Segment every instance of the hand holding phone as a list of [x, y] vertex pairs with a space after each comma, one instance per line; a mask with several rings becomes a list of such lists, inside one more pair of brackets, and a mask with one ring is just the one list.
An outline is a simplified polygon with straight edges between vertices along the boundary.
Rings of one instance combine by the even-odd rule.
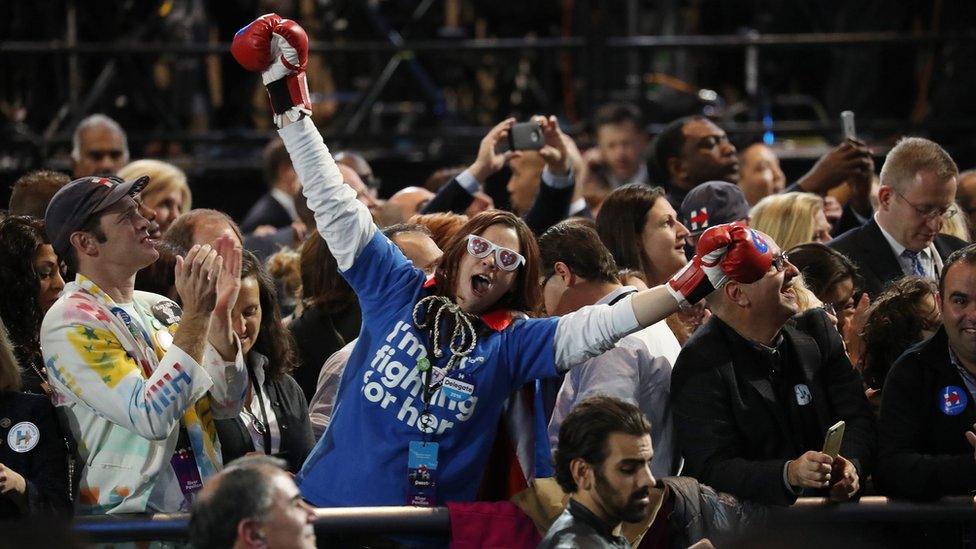
[[829, 428], [825, 437], [825, 441], [823, 449], [823, 453], [828, 455], [832, 458], [837, 458], [840, 453], [840, 450], [844, 435], [846, 423], [843, 420], [838, 422]]
[[840, 113], [843, 134], [845, 140], [857, 140], [855, 128], [854, 115], [853, 111], [847, 110]]
[[501, 154], [508, 151], [531, 150], [539, 150], [544, 146], [545, 142], [540, 123], [533, 121], [518, 123], [512, 126], [507, 135], [507, 139], [501, 139], [496, 142], [495, 150], [496, 154]]

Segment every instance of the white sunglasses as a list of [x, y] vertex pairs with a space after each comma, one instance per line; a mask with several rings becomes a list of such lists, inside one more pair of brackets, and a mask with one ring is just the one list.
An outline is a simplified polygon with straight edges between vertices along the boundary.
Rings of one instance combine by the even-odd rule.
[[476, 235], [467, 235], [467, 252], [471, 255], [480, 259], [486, 257], [493, 252], [495, 253], [495, 262], [502, 270], [509, 271], [514, 271], [521, 265], [525, 264], [526, 260], [522, 255], [510, 249], [499, 246], [484, 238]]

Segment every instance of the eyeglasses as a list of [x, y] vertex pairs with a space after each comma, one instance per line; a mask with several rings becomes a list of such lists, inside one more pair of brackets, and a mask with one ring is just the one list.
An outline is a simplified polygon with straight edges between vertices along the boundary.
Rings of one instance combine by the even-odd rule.
[[953, 205], [945, 207], [935, 207], [923, 208], [911, 202], [903, 195], [897, 191], [894, 191], [896, 195], [906, 202], [919, 216], [929, 220], [940, 218], [943, 220], [947, 220], [951, 218], [957, 213], [958, 209]]
[[508, 271], [514, 271], [526, 261], [522, 255], [510, 249], [499, 246], [484, 238], [476, 235], [467, 235], [467, 252], [471, 255], [479, 259], [484, 258], [494, 252], [496, 265], [503, 270]]
[[772, 260], [772, 265], [776, 270], [778, 272], [783, 272], [789, 262], [789, 258], [787, 254], [783, 252], [775, 255]]

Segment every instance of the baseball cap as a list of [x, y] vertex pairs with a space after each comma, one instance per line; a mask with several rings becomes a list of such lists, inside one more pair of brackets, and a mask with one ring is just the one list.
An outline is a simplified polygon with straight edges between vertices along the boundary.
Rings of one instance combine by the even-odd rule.
[[60, 258], [66, 257], [70, 249], [70, 235], [81, 229], [92, 216], [107, 209], [127, 196], [136, 195], [151, 179], [145, 175], [129, 182], [115, 176], [91, 176], [80, 178], [70, 182], [59, 190], [50, 201], [45, 214], [46, 232], [54, 250]]
[[681, 204], [679, 212], [679, 218], [682, 224], [690, 231], [692, 236], [698, 235], [708, 228], [717, 225], [736, 221], [748, 218], [750, 208], [743, 192], [737, 185], [723, 181], [708, 181], [693, 188], [685, 197]]

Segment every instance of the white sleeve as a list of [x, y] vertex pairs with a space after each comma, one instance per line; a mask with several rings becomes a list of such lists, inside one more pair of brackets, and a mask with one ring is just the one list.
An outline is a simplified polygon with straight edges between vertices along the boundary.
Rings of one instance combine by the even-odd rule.
[[358, 339], [355, 339], [331, 355], [325, 362], [320, 372], [315, 393], [309, 403], [309, 413], [313, 434], [316, 440], [321, 436], [329, 425], [337, 397], [338, 389], [344, 370], [352, 351]]
[[208, 341], [206, 345], [201, 365], [211, 377], [213, 384], [209, 392], [211, 399], [211, 410], [214, 417], [218, 419], [234, 418], [239, 415], [245, 396], [247, 385], [247, 377], [243, 354], [240, 346], [239, 339], [234, 337], [237, 351], [234, 361], [225, 361], [218, 352]]
[[641, 328], [631, 305], [632, 294], [612, 305], [594, 305], [583, 307], [560, 318], [558, 322], [554, 340], [555, 364], [558, 371], [564, 371], [592, 357], [597, 356], [612, 348], [619, 339]]
[[303, 192], [307, 199], [308, 207], [314, 212], [317, 228], [334, 256], [341, 272], [351, 268], [355, 259], [375, 234], [376, 228], [367, 207], [357, 199], [355, 191], [343, 182], [342, 176], [315, 126], [308, 117], [289, 125], [279, 131], [303, 187]]

